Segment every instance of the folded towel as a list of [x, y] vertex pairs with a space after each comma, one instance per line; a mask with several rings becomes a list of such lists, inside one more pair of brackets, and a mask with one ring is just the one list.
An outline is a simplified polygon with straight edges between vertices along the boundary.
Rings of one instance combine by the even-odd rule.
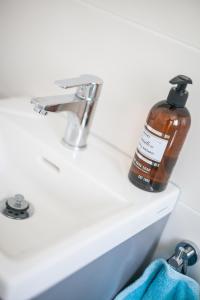
[[200, 300], [200, 291], [199, 284], [194, 280], [185, 275], [182, 274], [173, 269], [164, 259], [158, 259], [151, 263], [140, 278], [120, 293], [114, 300]]

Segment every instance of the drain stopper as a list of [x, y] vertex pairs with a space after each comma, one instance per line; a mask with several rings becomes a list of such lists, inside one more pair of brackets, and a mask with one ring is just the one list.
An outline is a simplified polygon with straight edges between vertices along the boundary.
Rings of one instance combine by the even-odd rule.
[[23, 195], [19, 194], [14, 195], [16, 196], [7, 199], [6, 204], [7, 209], [16, 210], [14, 211], [20, 212], [28, 210], [29, 206], [29, 203], [25, 200]]
[[4, 199], [0, 201], [0, 212], [5, 216], [12, 219], [21, 220], [27, 219], [33, 215], [33, 207], [29, 202], [25, 200], [24, 196], [20, 194], [16, 194], [12, 197], [11, 197]]

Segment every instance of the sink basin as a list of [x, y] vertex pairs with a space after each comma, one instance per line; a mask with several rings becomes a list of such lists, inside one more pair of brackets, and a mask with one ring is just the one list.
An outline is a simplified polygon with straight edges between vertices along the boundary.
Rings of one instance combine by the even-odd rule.
[[[1, 127], [5, 129], [1, 132], [0, 141], [1, 145], [0, 154], [0, 161], [1, 167], [0, 174], [2, 187], [0, 193], [0, 199], [5, 199], [17, 193], [21, 193], [34, 206], [34, 215], [28, 219], [21, 222], [17, 222], [0, 215], [0, 224], [1, 232], [4, 234], [0, 240], [0, 248], [3, 254], [13, 259], [18, 259], [32, 255], [49, 245], [54, 244], [65, 238], [70, 238], [93, 225], [111, 216], [129, 205], [127, 200], [115, 195], [112, 191], [98, 183], [92, 176], [89, 176], [66, 160], [53, 153], [45, 151], [45, 146], [37, 143], [28, 132], [23, 132], [12, 122], [7, 123], [8, 119], [2, 117], [0, 121]], [[5, 234], [7, 230], [12, 231], [16, 229], [17, 240], [10, 235]]]
[[179, 191], [171, 182], [166, 191], [159, 194], [151, 194], [136, 188], [126, 179], [131, 160], [130, 158], [91, 134], [88, 143], [88, 148], [83, 151], [74, 152], [66, 148], [60, 143], [66, 123], [66, 116], [52, 113], [45, 117], [33, 112], [28, 99], [7, 99], [0, 102], [0, 174], [1, 178], [0, 201], [19, 193], [33, 206], [34, 212], [30, 218], [22, 220], [13, 220], [0, 213], [0, 298], [11, 300], [26, 299], [30, 298], [58, 282], [143, 229], [171, 212], [175, 204]]

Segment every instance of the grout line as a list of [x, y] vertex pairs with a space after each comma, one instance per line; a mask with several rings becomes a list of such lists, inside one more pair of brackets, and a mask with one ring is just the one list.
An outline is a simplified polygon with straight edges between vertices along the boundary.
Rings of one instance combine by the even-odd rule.
[[169, 181], [169, 182], [178, 188], [180, 192], [176, 206], [179, 204], [183, 206], [187, 209], [191, 211], [192, 213], [197, 214], [200, 218], [200, 211], [197, 209], [193, 208], [187, 204], [183, 201], [181, 200], [182, 196], [182, 188], [177, 184], [173, 181]]
[[185, 207], [187, 209], [188, 209], [193, 213], [199, 216], [200, 218], [200, 211], [191, 207], [187, 204], [182, 201], [178, 202]]
[[139, 29], [142, 30], [146, 31], [162, 38], [166, 39], [179, 45], [187, 48], [198, 53], [200, 53], [200, 47], [196, 46], [193, 45], [185, 41], [181, 40], [178, 39], [168, 34], [165, 34], [147, 26], [148, 25], [144, 25], [134, 20], [132, 20], [128, 18], [123, 17], [118, 14], [112, 12], [108, 10], [88, 2], [87, 0], [74, 0], [77, 2], [87, 7], [95, 9], [105, 13], [113, 17]]

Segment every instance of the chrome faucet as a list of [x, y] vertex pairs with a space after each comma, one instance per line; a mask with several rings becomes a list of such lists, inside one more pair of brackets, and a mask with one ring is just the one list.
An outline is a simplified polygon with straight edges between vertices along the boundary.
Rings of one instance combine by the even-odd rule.
[[75, 94], [66, 95], [62, 95], [42, 97], [32, 98], [30, 103], [34, 104], [34, 110], [40, 114], [45, 115], [49, 112], [57, 112], [66, 111], [70, 112], [68, 121], [63, 140], [64, 145], [68, 145], [74, 148], [84, 148], [86, 145], [87, 138], [91, 124], [92, 118], [94, 114], [95, 109], [101, 90], [103, 82], [100, 78], [92, 75], [81, 75], [80, 77], [76, 78], [60, 80], [56, 81], [55, 84], [60, 87], [65, 89], [77, 87]]

